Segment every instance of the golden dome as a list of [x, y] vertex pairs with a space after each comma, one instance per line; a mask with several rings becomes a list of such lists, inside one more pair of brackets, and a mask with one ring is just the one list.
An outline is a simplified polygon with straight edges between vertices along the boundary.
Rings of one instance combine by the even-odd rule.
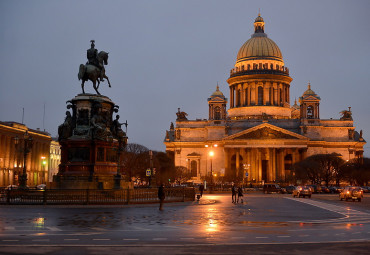
[[237, 56], [237, 62], [240, 61], [256, 59], [263, 59], [278, 60], [282, 61], [282, 55], [280, 50], [276, 43], [272, 40], [267, 37], [257, 36], [259, 37], [253, 37], [243, 44], [243, 45], [240, 49]]
[[275, 42], [267, 37], [267, 34], [264, 33], [264, 20], [259, 14], [254, 23], [255, 32], [248, 41], [245, 42], [240, 49], [237, 56], [237, 62], [248, 60], [263, 59], [283, 61], [282, 54], [279, 48]]
[[220, 97], [224, 97], [224, 95], [219, 89], [219, 85], [217, 85], [216, 90], [211, 96], [211, 98], [213, 98], [219, 96]]

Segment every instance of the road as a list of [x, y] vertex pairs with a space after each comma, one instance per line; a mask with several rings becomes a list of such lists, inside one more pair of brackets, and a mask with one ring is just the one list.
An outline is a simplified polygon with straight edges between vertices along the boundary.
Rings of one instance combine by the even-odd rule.
[[292, 249], [298, 254], [306, 254], [319, 251], [323, 254], [368, 254], [370, 246], [370, 195], [361, 202], [351, 202], [339, 201], [338, 195], [313, 195], [312, 199], [304, 198], [294, 198], [290, 195], [250, 193], [245, 195], [245, 204], [232, 204], [230, 194], [204, 195], [199, 202], [172, 203], [164, 205], [165, 211], [158, 211], [158, 204], [126, 206], [0, 206], [0, 254], [108, 254], [142, 254], [146, 252], [153, 254], [244, 254], [249, 252], [255, 254], [277, 254], [283, 252], [290, 254]]

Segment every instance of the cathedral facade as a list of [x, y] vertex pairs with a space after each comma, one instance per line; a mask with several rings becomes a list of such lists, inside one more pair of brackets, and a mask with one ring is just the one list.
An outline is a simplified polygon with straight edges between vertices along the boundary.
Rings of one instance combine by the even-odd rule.
[[341, 119], [320, 119], [320, 97], [311, 88], [310, 84], [299, 99], [299, 104], [290, 102], [290, 84], [292, 80], [283, 59], [282, 54], [277, 44], [264, 33], [265, 22], [259, 14], [254, 23], [254, 34], [241, 47], [238, 53], [236, 62], [227, 81], [229, 85], [230, 99], [228, 100], [220, 90], [218, 84], [215, 92], [208, 99], [209, 115], [207, 119], [188, 120], [186, 113], [178, 110], [176, 124], [171, 123], [170, 130], [166, 131], [165, 144], [167, 154], [173, 158], [176, 166], [183, 166], [188, 168], [191, 173], [193, 182], [199, 182], [207, 176], [222, 176], [228, 179], [242, 178], [246, 183], [285, 182], [290, 174], [292, 165], [311, 155], [337, 153], [345, 160], [362, 157], [365, 142], [362, 136], [362, 131], [358, 133], [353, 125], [352, 113], [350, 109], [343, 111]]

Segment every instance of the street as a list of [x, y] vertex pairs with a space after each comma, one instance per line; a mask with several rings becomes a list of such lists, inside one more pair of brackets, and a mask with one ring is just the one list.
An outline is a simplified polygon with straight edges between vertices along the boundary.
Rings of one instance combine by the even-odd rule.
[[245, 204], [231, 204], [231, 194], [205, 194], [199, 201], [180, 203], [164, 203], [164, 211], [158, 211], [158, 204], [121, 206], [2, 206], [0, 212], [0, 254], [108, 254], [106, 252], [124, 254], [140, 254], [147, 251], [153, 254], [215, 254], [244, 254], [253, 247], [253, 254], [276, 254], [288, 249], [292, 249], [301, 254], [314, 250], [328, 249], [325, 254], [353, 254], [366, 254], [370, 247], [370, 197], [366, 194], [362, 202], [352, 202], [339, 201], [337, 194], [313, 194], [312, 199], [304, 198], [295, 198], [287, 194], [269, 194], [251, 193], [244, 196]]

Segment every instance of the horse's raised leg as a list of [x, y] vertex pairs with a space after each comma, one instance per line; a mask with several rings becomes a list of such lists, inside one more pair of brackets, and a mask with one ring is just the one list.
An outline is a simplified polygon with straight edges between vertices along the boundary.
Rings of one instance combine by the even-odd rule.
[[108, 77], [104, 74], [104, 76], [103, 77], [107, 79], [109, 86], [110, 88], [111, 86], [111, 85]]

